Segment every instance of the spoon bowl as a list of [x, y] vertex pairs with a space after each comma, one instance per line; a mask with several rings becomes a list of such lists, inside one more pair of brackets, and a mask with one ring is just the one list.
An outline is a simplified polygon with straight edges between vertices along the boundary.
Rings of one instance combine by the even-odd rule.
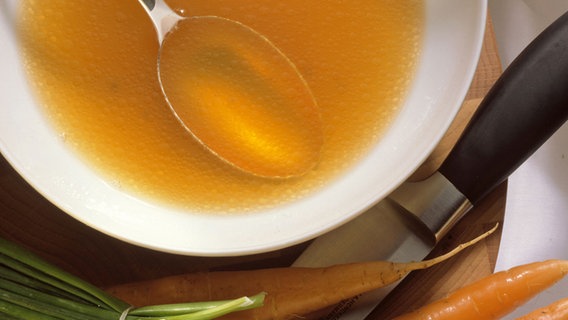
[[140, 0], [154, 23], [160, 43], [158, 62], [158, 72], [161, 88], [170, 108], [184, 128], [198, 141], [220, 159], [239, 169], [257, 176], [283, 178], [303, 175], [317, 164], [323, 141], [321, 117], [314, 97], [307, 83], [291, 60], [265, 37], [246, 25], [229, 19], [212, 16], [186, 18], [178, 15], [161, 0]]

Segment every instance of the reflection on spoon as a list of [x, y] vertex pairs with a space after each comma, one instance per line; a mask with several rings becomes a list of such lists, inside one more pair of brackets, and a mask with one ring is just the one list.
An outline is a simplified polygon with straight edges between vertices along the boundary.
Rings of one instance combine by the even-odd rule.
[[292, 62], [266, 38], [252, 29], [238, 22], [223, 18], [210, 16], [185, 18], [177, 15], [161, 0], [139, 0], [150, 15], [156, 27], [161, 46], [159, 55], [158, 70], [162, 90], [171, 109], [182, 124], [194, 137], [219, 158], [244, 171], [263, 177], [290, 177], [303, 175], [317, 164], [323, 141], [323, 132], [320, 114], [315, 100], [307, 84]]

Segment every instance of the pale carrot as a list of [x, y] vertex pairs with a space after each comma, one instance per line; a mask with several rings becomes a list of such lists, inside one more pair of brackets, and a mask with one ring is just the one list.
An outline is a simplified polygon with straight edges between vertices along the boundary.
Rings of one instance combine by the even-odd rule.
[[247, 310], [223, 317], [223, 319], [288, 319], [307, 314], [335, 304], [350, 297], [391, 284], [401, 279], [411, 271], [428, 268], [453, 256], [465, 248], [478, 242], [493, 232], [498, 226], [473, 240], [459, 246], [450, 252], [436, 258], [422, 262], [398, 263], [384, 261], [346, 264], [322, 268], [281, 268], [241, 271], [215, 272], [175, 276], [144, 282], [116, 286], [106, 291], [136, 306], [141, 305], [175, 303], [191, 301], [203, 301], [229, 299], [235, 297], [254, 294], [261, 291], [267, 293], [263, 307]]
[[551, 286], [565, 276], [568, 272], [568, 260], [547, 260], [518, 266], [505, 271], [498, 272], [457, 290], [446, 298], [434, 302], [412, 312], [398, 317], [393, 320], [420, 320], [424, 319], [433, 320], [455, 319], [464, 320], [485, 320], [500, 319], [545, 289]]
[[523, 316], [516, 319], [517, 320], [564, 320], [568, 319], [568, 297], [560, 300], [556, 301], [549, 305], [535, 310]]

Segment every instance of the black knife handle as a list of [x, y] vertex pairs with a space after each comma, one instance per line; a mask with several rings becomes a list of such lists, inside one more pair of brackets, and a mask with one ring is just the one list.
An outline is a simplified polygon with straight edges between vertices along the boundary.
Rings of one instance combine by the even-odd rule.
[[486, 96], [462, 135], [439, 170], [474, 205], [503, 181], [547, 140], [568, 119], [568, 14], [567, 12], [544, 31], [511, 63]]

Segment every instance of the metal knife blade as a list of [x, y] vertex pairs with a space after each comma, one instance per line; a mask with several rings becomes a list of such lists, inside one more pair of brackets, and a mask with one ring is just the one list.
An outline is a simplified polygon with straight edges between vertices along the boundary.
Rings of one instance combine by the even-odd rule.
[[[312, 267], [357, 261], [385, 260], [394, 261], [412, 261], [421, 260], [428, 255], [438, 241], [449, 228], [447, 222], [456, 220], [472, 207], [469, 201], [441, 174], [437, 173], [424, 181], [416, 183], [406, 183], [401, 186], [387, 198], [377, 204], [362, 215], [337, 229], [318, 238], [309, 246], [295, 262], [294, 266]], [[352, 298], [336, 305], [324, 319], [364, 319], [373, 309], [396, 285], [391, 286]], [[411, 197], [411, 201], [403, 202]], [[452, 215], [446, 217], [442, 213]]]
[[[508, 67], [484, 99], [460, 138], [438, 171], [428, 179], [417, 183], [404, 183], [388, 197], [354, 220], [316, 239], [295, 262], [294, 266], [320, 266], [348, 262], [370, 260], [410, 261], [423, 259], [435, 245], [460, 218], [504, 180], [551, 136], [568, 119], [568, 13], [566, 13], [539, 35]], [[343, 302], [322, 319], [360, 320], [366, 317], [372, 310], [395, 286], [391, 286]]]

